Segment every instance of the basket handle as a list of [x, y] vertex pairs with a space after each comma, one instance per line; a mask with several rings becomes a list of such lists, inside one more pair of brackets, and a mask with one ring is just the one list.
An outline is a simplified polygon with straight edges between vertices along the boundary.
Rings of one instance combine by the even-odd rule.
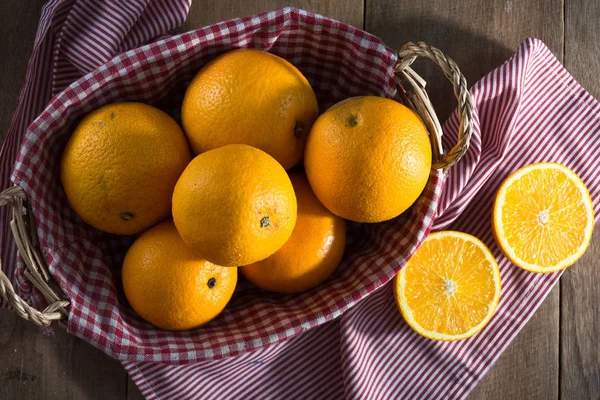
[[[455, 62], [444, 54], [438, 49], [423, 42], [406, 42], [398, 52], [398, 61], [395, 68], [395, 73], [399, 86], [398, 93], [403, 103], [414, 110], [421, 118], [429, 131], [434, 155], [432, 167], [446, 170], [458, 162], [468, 149], [472, 133], [472, 122], [473, 100], [464, 77]], [[418, 56], [431, 60], [439, 66], [452, 84], [454, 89], [454, 94], [458, 101], [458, 114], [460, 122], [457, 144], [445, 154], [443, 151], [441, 141], [442, 129], [433, 107], [425, 90], [425, 82], [410, 66]]]
[[[32, 214], [26, 202], [26, 195], [20, 186], [13, 186], [0, 193], [0, 207], [9, 206], [12, 210], [12, 218], [10, 224], [10, 228], [21, 257], [26, 266], [25, 275], [44, 296], [49, 305], [42, 311], [37, 310], [26, 302], [16, 293], [10, 280], [2, 270], [2, 265], [0, 260], [0, 294], [19, 316], [34, 323], [39, 326], [48, 326], [53, 321], [60, 321], [67, 318], [69, 302], [58, 295], [59, 289], [53, 286], [44, 261], [38, 249]], [[25, 216], [29, 217], [29, 223], [25, 222]], [[24, 216], [23, 210], [27, 210]]]
[[[472, 131], [472, 122], [473, 100], [468, 90], [466, 80], [453, 60], [446, 56], [439, 50], [422, 42], [415, 43], [407, 42], [398, 53], [398, 61], [395, 68], [395, 75], [399, 85], [398, 93], [403, 103], [414, 110], [422, 119], [430, 134], [434, 156], [432, 167], [446, 170], [458, 162], [468, 149]], [[4, 272], [0, 260], [0, 294], [12, 307], [19, 316], [40, 326], [46, 326], [55, 321], [61, 321], [67, 318], [69, 302], [57, 294], [61, 291], [53, 285], [45, 263], [39, 251], [31, 210], [28, 206], [25, 194], [20, 186], [15, 186], [0, 192], [0, 206], [10, 206], [13, 212], [10, 226], [15, 242], [26, 267], [25, 275], [44, 296], [49, 305], [42, 311], [37, 310], [22, 299], [15, 291], [10, 281]], [[457, 144], [448, 153], [443, 153], [441, 144], [442, 130], [441, 126], [425, 90], [425, 81], [409, 67], [418, 56], [433, 60], [441, 69], [454, 86], [454, 93], [458, 101], [458, 111], [460, 122]], [[27, 224], [23, 212], [26, 208], [29, 220]]]

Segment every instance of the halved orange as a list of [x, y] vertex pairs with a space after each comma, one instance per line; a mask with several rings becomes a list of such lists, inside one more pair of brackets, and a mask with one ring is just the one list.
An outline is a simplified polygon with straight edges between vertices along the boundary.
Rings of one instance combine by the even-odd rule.
[[492, 317], [500, 300], [501, 282], [499, 268], [493, 255], [483, 242], [469, 234], [453, 231], [443, 231], [430, 234], [421, 246], [395, 278], [394, 285], [395, 296], [398, 307], [405, 320], [417, 333], [434, 340], [453, 341], [471, 337], [485, 327]]
[[591, 240], [594, 222], [594, 210], [590, 195], [583, 181], [571, 170], [563, 165], [555, 163], [539, 163], [527, 166], [510, 175], [502, 184], [497, 193], [493, 211], [493, 231], [498, 244], [506, 256], [516, 265], [526, 270], [541, 273], [549, 273], [561, 270], [573, 264], [583, 255]]

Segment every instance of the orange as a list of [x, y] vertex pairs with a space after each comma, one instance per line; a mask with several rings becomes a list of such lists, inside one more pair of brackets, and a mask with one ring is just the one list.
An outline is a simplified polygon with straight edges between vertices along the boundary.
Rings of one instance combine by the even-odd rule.
[[296, 194], [298, 208], [296, 225], [290, 238], [276, 253], [264, 260], [241, 268], [242, 272], [251, 282], [264, 289], [284, 293], [298, 293], [315, 287], [325, 281], [336, 269], [342, 258], [345, 245], [345, 220], [332, 214], [321, 204], [313, 193], [304, 175], [295, 174], [290, 177]]
[[266, 153], [249, 145], [229, 145], [205, 152], [193, 159], [181, 176], [175, 188], [173, 196], [173, 215], [175, 224], [184, 241], [197, 252], [213, 263], [226, 266], [236, 266], [249, 264], [265, 259], [277, 251], [291, 236], [297, 218], [297, 206], [293, 188], [287, 173], [277, 161]]
[[307, 176], [318, 199], [333, 213], [346, 219], [359, 222], [380, 222], [396, 217], [412, 205], [425, 187], [431, 169], [432, 155], [427, 130], [419, 118], [410, 110], [396, 101], [379, 97], [367, 96], [350, 98], [334, 105], [319, 117], [313, 126], [306, 145], [304, 162]]
[[302, 158], [305, 141], [312, 124], [318, 115], [318, 107], [315, 95], [308, 81], [297, 68], [282, 58], [260, 50], [241, 49], [225, 53], [203, 67], [190, 84], [186, 92], [182, 107], [182, 121], [193, 150], [197, 154], [229, 144], [246, 144], [259, 148], [272, 156], [288, 170]]
[[498, 266], [491, 252], [479, 239], [464, 233], [452, 231], [431, 233], [395, 278], [394, 289], [397, 305], [405, 320], [417, 333], [434, 340], [452, 341], [471, 337], [481, 330], [491, 319], [498, 305], [501, 289], [501, 280]]
[[231, 298], [237, 284], [237, 269], [214, 265], [195, 253], [184, 244], [171, 219], [148, 230], [137, 239], [128, 251], [123, 263], [122, 278], [125, 294], [131, 306], [142, 318], [161, 329], [172, 330], [182, 330], [191, 329], [207, 323], [220, 314]]
[[140, 232], [169, 217], [171, 210], [171, 198], [175, 183], [192, 157], [184, 134], [176, 122], [164, 112], [143, 103], [126, 102], [106, 105], [97, 109], [86, 116], [75, 129], [66, 146], [61, 160], [61, 180], [70, 205], [84, 221], [96, 228], [110, 233], [127, 235]]
[[594, 222], [594, 209], [589, 193], [584, 183], [573, 171], [562, 165], [554, 163], [540, 163], [527, 166], [510, 175], [502, 184], [497, 193], [493, 211], [493, 231], [498, 244], [504, 253], [515, 265], [532, 272], [549, 273], [561, 270], [573, 264], [583, 255], [591, 240]]

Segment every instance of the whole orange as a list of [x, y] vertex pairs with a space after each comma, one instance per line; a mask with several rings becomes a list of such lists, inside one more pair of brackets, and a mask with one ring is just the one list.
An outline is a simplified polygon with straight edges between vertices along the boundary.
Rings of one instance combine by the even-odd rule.
[[318, 107], [315, 95], [308, 81], [297, 68], [282, 58], [261, 50], [241, 49], [225, 53], [203, 67], [190, 84], [186, 92], [182, 107], [182, 122], [193, 151], [197, 154], [229, 144], [247, 144], [260, 149], [271, 155], [287, 169], [291, 168], [302, 158], [305, 141], [312, 124], [318, 115]]
[[325, 281], [335, 270], [342, 258], [345, 246], [346, 224], [345, 220], [334, 215], [323, 206], [313, 193], [304, 175], [295, 174], [290, 177], [293, 185], [297, 200], [298, 208], [296, 224], [291, 237], [276, 253], [266, 259], [250, 265], [241, 267], [242, 272], [251, 282], [264, 289], [284, 293], [298, 293], [315, 287]]
[[79, 124], [68, 141], [61, 160], [61, 180], [70, 205], [83, 220], [97, 229], [116, 234], [132, 234], [140, 232], [169, 217], [171, 210], [171, 197], [175, 184], [191, 158], [191, 153], [184, 134], [176, 122], [165, 113], [154, 107], [142, 103], [126, 102], [106, 105], [88, 114]]
[[131, 306], [142, 318], [161, 329], [172, 330], [183, 330], [195, 328], [208, 322], [220, 314], [231, 298], [237, 284], [237, 268], [222, 267], [212, 264], [188, 248], [180, 237], [171, 219], [152, 228], [144, 233], [136, 240], [128, 251], [123, 263], [122, 278], [125, 294]]
[[247, 145], [236, 144], [224, 146], [201, 154], [192, 160], [179, 179], [173, 194], [173, 215], [175, 224], [184, 241], [192, 248], [208, 260], [218, 265], [235, 266], [250, 264], [268, 257], [280, 248], [289, 238], [296, 222], [297, 205], [293, 187], [287, 174], [280, 164], [265, 152]]
[[308, 179], [318, 199], [333, 213], [346, 219], [358, 222], [381, 222], [398, 216], [414, 203], [426, 185], [431, 168], [432, 156], [431, 147], [427, 131], [420, 119], [408, 108], [393, 100], [372, 96], [351, 98], [336, 104], [320, 116], [314, 124], [307, 141], [304, 164]]

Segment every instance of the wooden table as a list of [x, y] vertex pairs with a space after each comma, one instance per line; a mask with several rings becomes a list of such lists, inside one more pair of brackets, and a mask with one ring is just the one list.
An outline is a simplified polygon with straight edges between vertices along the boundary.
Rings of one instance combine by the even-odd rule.
[[[523, 39], [532, 36], [542, 39], [575, 77], [596, 97], [600, 97], [600, 24], [600, 2], [593, 0], [510, 0], [493, 2], [473, 0], [444, 1], [390, 0], [330, 0], [324, 1], [290, 0], [223, 0], [219, 1], [195, 0], [183, 31], [234, 17], [243, 16], [292, 4], [298, 7], [323, 14], [364, 29], [382, 38], [388, 45], [398, 47], [406, 40], [423, 40], [440, 48], [456, 61], [471, 84], [509, 57]], [[593, 243], [583, 259], [567, 272], [531, 320], [489, 373], [472, 393], [469, 399], [600, 399], [600, 351], [598, 334], [600, 330], [600, 229], [596, 229]], [[118, 363], [86, 343], [59, 330], [54, 338], [42, 336], [37, 328], [7, 311], [1, 311], [0, 319], [0, 399], [141, 399], [141, 395]], [[43, 0], [2, 0], [0, 6], [0, 99], [0, 131], [6, 132], [22, 86]], [[430, 93], [442, 119], [448, 116], [455, 105], [450, 89], [436, 69], [420, 70], [430, 82]]]

